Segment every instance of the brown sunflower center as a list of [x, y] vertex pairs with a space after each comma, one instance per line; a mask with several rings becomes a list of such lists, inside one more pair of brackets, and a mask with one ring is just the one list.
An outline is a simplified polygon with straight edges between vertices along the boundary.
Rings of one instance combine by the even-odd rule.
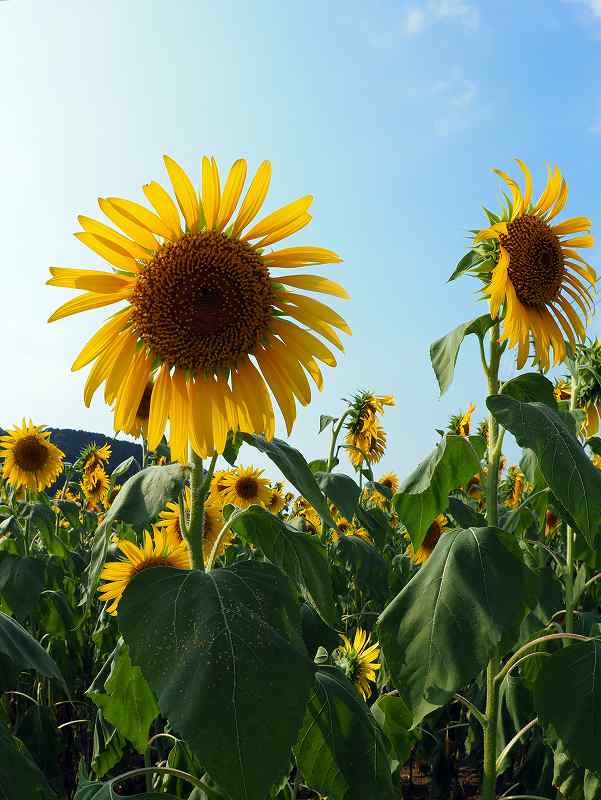
[[526, 306], [539, 306], [553, 301], [557, 299], [564, 275], [564, 263], [560, 240], [547, 224], [536, 216], [522, 216], [507, 224], [507, 234], [500, 234], [500, 242], [509, 254], [508, 274], [520, 301]]
[[247, 243], [235, 240], [213, 231], [186, 236], [161, 248], [139, 276], [132, 295], [133, 319], [135, 330], [152, 352], [164, 362], [184, 369], [213, 371], [235, 364], [238, 358], [254, 349], [268, 328], [271, 317], [273, 292], [269, 274], [260, 257]]
[[241, 477], [236, 481], [235, 488], [237, 495], [241, 498], [247, 500], [253, 499], [257, 497], [259, 488], [256, 479], [249, 477]]
[[24, 471], [35, 472], [44, 468], [47, 464], [49, 453], [48, 449], [40, 439], [34, 435], [28, 435], [18, 440], [15, 445], [13, 453], [16, 464]]

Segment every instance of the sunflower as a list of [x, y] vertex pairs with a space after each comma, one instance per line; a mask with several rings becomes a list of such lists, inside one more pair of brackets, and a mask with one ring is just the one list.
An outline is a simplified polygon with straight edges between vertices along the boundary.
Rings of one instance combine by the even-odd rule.
[[263, 473], [262, 469], [251, 467], [238, 466], [233, 469], [221, 474], [219, 481], [220, 490], [216, 490], [215, 495], [218, 504], [222, 509], [228, 502], [240, 508], [247, 508], [252, 505], [268, 506], [271, 498], [271, 491], [269, 487], [269, 481], [261, 477]]
[[370, 697], [372, 692], [371, 683], [375, 683], [377, 679], [376, 672], [381, 669], [381, 664], [375, 663], [380, 653], [379, 642], [370, 645], [371, 634], [357, 627], [352, 644], [347, 635], [341, 634], [343, 644], [334, 653], [334, 659], [337, 665], [354, 685], [365, 701]]
[[560, 528], [561, 523], [561, 519], [559, 516], [549, 509], [546, 510], [545, 517], [545, 527], [544, 534], [546, 538], [554, 538], [558, 532]]
[[571, 396], [571, 381], [564, 379], [556, 379], [553, 393], [554, 397], [557, 402], [561, 401], [570, 400]]
[[391, 406], [395, 404], [394, 396], [380, 396], [364, 391], [355, 395], [349, 405], [349, 419], [345, 426], [348, 431], [345, 439], [349, 460], [357, 469], [365, 460], [369, 464], [377, 463], [383, 456], [386, 446], [386, 434], [379, 423], [378, 419], [384, 412], [384, 406]]
[[62, 500], [75, 503], [80, 503], [80, 498], [78, 494], [74, 493], [71, 489], [65, 486], [63, 488], [57, 491], [54, 496], [54, 500]]
[[283, 491], [283, 486], [280, 482], [271, 487], [270, 490], [270, 498], [267, 504], [267, 508], [272, 514], [277, 515], [284, 510], [287, 504], [285, 495]]
[[407, 553], [414, 564], [421, 565], [429, 558], [441, 536], [444, 532], [448, 524], [448, 518], [443, 514], [439, 514], [430, 526], [422, 543], [418, 550], [414, 551], [413, 545], [410, 543], [407, 548]]
[[30, 419], [29, 424], [23, 418], [21, 427], [16, 425], [5, 435], [0, 436], [0, 458], [4, 459], [2, 474], [9, 484], [17, 490], [23, 488], [41, 492], [53, 483], [63, 470], [64, 453], [50, 441], [51, 433], [43, 426], [33, 425]]
[[481, 501], [483, 497], [483, 492], [481, 483], [481, 479], [479, 474], [475, 474], [470, 478], [466, 487], [465, 492], [469, 497], [477, 502]]
[[508, 495], [505, 501], [506, 508], [514, 509], [520, 504], [523, 494], [529, 490], [529, 485], [525, 480], [525, 476], [518, 467], [514, 465], [509, 468], [507, 477], [508, 491]]
[[109, 478], [103, 467], [99, 466], [94, 471], [84, 473], [80, 486], [86, 499], [91, 507], [97, 509], [100, 504], [105, 504], [108, 498], [110, 483]]
[[298, 518], [302, 520], [308, 532], [314, 534], [318, 533], [321, 528], [321, 519], [318, 513], [313, 506], [306, 501], [303, 497], [300, 496], [294, 501], [291, 519]]
[[391, 471], [384, 474], [378, 479], [377, 483], [389, 489], [393, 495], [397, 493], [399, 489], [400, 483], [397, 473]]
[[290, 434], [296, 415], [296, 400], [306, 406], [312, 396], [306, 373], [321, 389], [323, 378], [317, 360], [334, 367], [337, 359], [318, 336], [343, 349], [337, 330], [350, 334], [348, 324], [328, 306], [304, 293], [313, 292], [348, 298], [342, 286], [318, 275], [295, 274], [297, 269], [342, 261], [335, 252], [319, 247], [296, 246], [275, 250], [270, 248], [303, 228], [310, 222], [311, 194], [293, 201], [251, 225], [264, 204], [271, 178], [271, 164], [262, 162], [236, 214], [246, 177], [247, 165], [242, 158], [234, 163], [222, 188], [216, 160], [203, 157], [200, 197], [185, 171], [167, 155], [164, 160], [178, 206], [162, 186], [153, 181], [142, 188], [153, 210], [129, 200], [114, 197], [98, 199], [102, 211], [120, 231], [88, 217], [78, 217], [83, 230], [75, 236], [111, 264], [113, 271], [52, 267], [49, 284], [85, 292], [61, 306], [48, 321], [123, 301], [127, 303], [95, 333], [75, 360], [73, 371], [94, 362], [83, 393], [86, 406], [99, 386], [105, 382], [105, 400], [115, 407], [115, 428], [125, 430], [132, 426], [147, 383], [154, 381], [149, 407], [148, 442], [150, 451], [157, 447], [169, 422], [169, 441], [174, 460], [187, 462], [189, 441], [199, 457], [223, 451], [229, 430], [264, 434], [271, 439], [274, 433], [273, 393]]
[[112, 601], [107, 609], [108, 613], [116, 616], [118, 605], [125, 590], [136, 574], [147, 568], [158, 566], [169, 566], [181, 569], [191, 569], [191, 561], [187, 545], [180, 537], [170, 532], [166, 532], [154, 527], [152, 534], [145, 532], [143, 549], [128, 540], [122, 539], [117, 541], [117, 546], [125, 558], [115, 562], [106, 563], [99, 577], [106, 582], [98, 588], [101, 601]]
[[601, 455], [593, 455], [591, 460], [593, 464], [597, 469], [601, 470]]
[[331, 541], [336, 542], [340, 536], [354, 536], [362, 539], [368, 543], [372, 544], [371, 536], [365, 528], [356, 525], [341, 515], [336, 521], [336, 528], [330, 530]]
[[[203, 554], [205, 561], [209, 557], [214, 543], [225, 523], [221, 509], [209, 502], [204, 504], [203, 527]], [[182, 538], [181, 534], [179, 504], [168, 500], [164, 510], [159, 513], [159, 519], [156, 523], [156, 528], [161, 529], [171, 538]], [[184, 491], [184, 512], [189, 523], [191, 504], [191, 491], [187, 485]], [[229, 528], [220, 544], [217, 556], [221, 555], [234, 536], [233, 532]]]
[[471, 418], [475, 408], [474, 404], [470, 403], [466, 411], [462, 413], [462, 412], [452, 417], [449, 424], [449, 430], [453, 433], [466, 437], [470, 435], [470, 428]]
[[[488, 282], [483, 291], [490, 301], [490, 313], [493, 318], [503, 317], [501, 340], [507, 340], [510, 348], [517, 348], [517, 367], [522, 368], [527, 361], [531, 337], [534, 345], [535, 361], [546, 372], [550, 366], [550, 350], [553, 349], [553, 365], [558, 364], [565, 356], [565, 337], [574, 348], [577, 339], [584, 340], [585, 326], [594, 311], [593, 295], [597, 274], [578, 252], [578, 248], [593, 247], [594, 241], [590, 234], [591, 222], [587, 217], [572, 218], [556, 224], [550, 224], [564, 208], [568, 194], [567, 185], [558, 168], [550, 169], [546, 186], [536, 204], [531, 203], [532, 179], [529, 170], [522, 161], [516, 160], [525, 176], [525, 188], [523, 194], [517, 181], [499, 170], [494, 170], [509, 187], [512, 197], [502, 219], [489, 214], [490, 226], [477, 233], [473, 244], [485, 243], [481, 250], [494, 265], [491, 272], [486, 274]], [[481, 265], [476, 268], [483, 275]]]
[[98, 446], [95, 441], [88, 444], [81, 453], [80, 459], [82, 460], [84, 472], [92, 472], [98, 467], [103, 467], [111, 459], [112, 449], [110, 443]]

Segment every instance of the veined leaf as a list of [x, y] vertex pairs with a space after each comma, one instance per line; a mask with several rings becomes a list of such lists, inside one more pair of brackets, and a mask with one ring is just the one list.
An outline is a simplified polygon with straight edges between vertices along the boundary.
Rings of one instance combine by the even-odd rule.
[[542, 403], [557, 411], [557, 404], [554, 395], [554, 386], [545, 376], [539, 373], [525, 373], [517, 376], [504, 383], [501, 390], [501, 394], [522, 402], [538, 402]]
[[7, 729], [3, 721], [0, 721], [0, 795], [3, 800], [53, 800], [57, 797], [50, 787], [44, 775], [30, 757], [20, 740], [12, 736]]
[[460, 325], [443, 337], [432, 344], [430, 348], [430, 358], [439, 385], [441, 397], [446, 391], [452, 382], [459, 351], [465, 337], [474, 333], [481, 340], [489, 328], [494, 325], [494, 321], [488, 313], [475, 319]]
[[497, 528], [474, 528], [446, 533], [440, 538], [432, 554], [416, 575], [384, 610], [378, 622], [378, 637], [395, 684], [412, 710], [414, 727], [432, 710], [447, 703], [453, 694], [475, 677], [497, 650], [503, 637], [519, 625], [527, 609], [536, 603], [535, 590], [536, 578], [523, 563], [511, 537]]
[[57, 665], [44, 649], [17, 621], [0, 611], [0, 653], [4, 654], [18, 667], [22, 669], [33, 669], [48, 677], [56, 678], [66, 689], [66, 685]]
[[601, 518], [601, 472], [595, 468], [578, 440], [568, 429], [558, 413], [542, 403], [524, 403], [509, 397], [497, 395], [487, 398], [487, 405], [499, 423], [512, 432], [520, 446], [531, 449], [536, 454], [543, 476], [557, 499], [568, 512], [590, 547], [594, 547]]
[[361, 492], [357, 483], [349, 476], [342, 473], [324, 472], [316, 472], [315, 477], [320, 488], [324, 493], [340, 510], [347, 519], [352, 520]]

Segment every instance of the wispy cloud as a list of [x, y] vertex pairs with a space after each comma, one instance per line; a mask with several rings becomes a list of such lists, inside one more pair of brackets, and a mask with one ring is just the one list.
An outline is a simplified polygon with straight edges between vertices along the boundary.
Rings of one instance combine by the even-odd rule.
[[416, 36], [431, 26], [452, 20], [458, 21], [467, 28], [476, 29], [479, 24], [479, 11], [475, 4], [466, 0], [423, 0], [419, 2], [415, 2], [407, 6], [403, 11], [401, 23], [402, 33], [406, 36]]
[[431, 123], [435, 136], [445, 138], [470, 128], [473, 124], [477, 117], [478, 86], [474, 81], [464, 77], [459, 71], [455, 71], [447, 78], [413, 87], [409, 90], [409, 94], [418, 101], [422, 107], [430, 107], [436, 110]]
[[589, 16], [598, 21], [601, 21], [601, 0], [562, 0], [563, 3], [571, 5], [576, 5], [585, 8], [589, 15]]

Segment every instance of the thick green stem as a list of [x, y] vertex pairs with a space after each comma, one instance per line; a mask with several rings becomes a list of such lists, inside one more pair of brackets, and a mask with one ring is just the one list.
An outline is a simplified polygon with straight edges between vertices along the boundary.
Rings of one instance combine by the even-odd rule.
[[[573, 551], [574, 543], [574, 533], [569, 524], [566, 528], [566, 573], [565, 590], [566, 602], [565, 631], [569, 633], [573, 633], [574, 627], [574, 594], [573, 590], [574, 584], [574, 555]], [[576, 379], [573, 375], [571, 381], [570, 404], [570, 411], [576, 410], [576, 394], [577, 390]]]
[[204, 476], [202, 459], [192, 452], [191, 499], [190, 520], [187, 532], [182, 531], [189, 545], [193, 569], [204, 570], [203, 548], [204, 502], [203, 492]]
[[351, 409], [347, 409], [336, 423], [333, 423], [332, 437], [330, 450], [327, 465], [327, 472], [330, 472], [333, 466], [337, 441], [344, 422], [351, 412]]

